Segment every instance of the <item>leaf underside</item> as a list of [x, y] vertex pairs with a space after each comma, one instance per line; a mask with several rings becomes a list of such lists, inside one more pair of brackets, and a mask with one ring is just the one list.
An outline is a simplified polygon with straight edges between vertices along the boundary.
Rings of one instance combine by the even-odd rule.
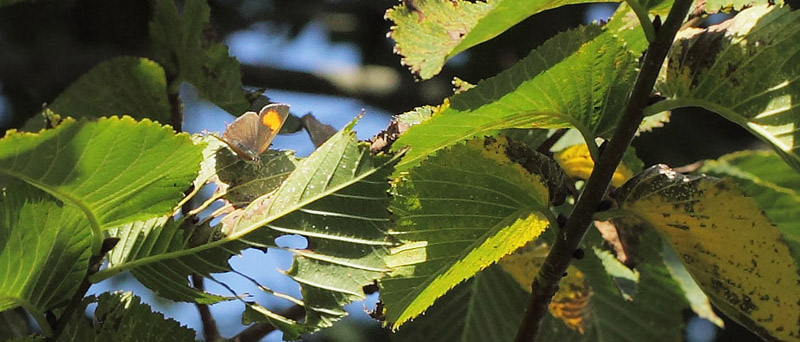
[[[392, 267], [392, 277], [380, 281], [382, 301], [386, 304], [388, 321], [393, 322], [395, 328], [426, 310], [438, 298], [459, 283], [535, 238], [549, 225], [549, 212], [548, 205], [551, 191], [542, 174], [553, 172], [551, 179], [560, 177], [555, 171], [542, 171], [551, 168], [558, 169], [553, 161], [530, 150], [524, 158], [521, 145], [502, 138], [474, 139], [440, 152], [413, 169], [399, 181], [394, 192], [394, 199], [390, 208], [395, 215], [395, 223], [390, 234], [405, 244], [392, 251], [389, 262]], [[518, 164], [523, 158], [531, 163]]]
[[228, 182], [228, 191], [239, 189], [232, 197], [242, 204], [259, 191], [267, 192], [245, 206], [228, 214], [217, 228], [202, 226], [187, 232], [171, 221], [165, 225], [139, 229], [141, 236], [135, 237], [133, 226], [119, 231], [133, 244], [121, 259], [107, 271], [114, 272], [131, 267], [135, 276], [153, 290], [170, 299], [211, 303], [232, 298], [207, 294], [189, 286], [187, 279], [191, 273], [213, 278], [212, 273], [229, 272], [228, 258], [246, 248], [277, 248], [275, 239], [285, 235], [299, 235], [306, 239], [308, 247], [304, 249], [288, 249], [295, 254], [294, 265], [285, 273], [300, 284], [303, 300], [262, 288], [266, 293], [302, 306], [306, 313], [302, 323], [271, 312], [256, 303], [249, 303], [243, 318], [248, 321], [268, 322], [280, 328], [287, 339], [297, 339], [301, 334], [315, 331], [345, 316], [344, 305], [364, 298], [363, 286], [369, 285], [388, 271], [384, 258], [391, 246], [396, 245], [386, 235], [388, 221], [388, 176], [396, 159], [370, 155], [368, 146], [358, 142], [352, 130], [354, 122], [332, 137], [311, 155], [299, 161], [287, 159], [291, 154], [272, 151], [263, 155], [261, 164], [243, 166], [262, 176], [253, 180], [275, 178], [255, 188], [248, 187], [231, 178], [234, 170], [242, 165], [225, 161], [227, 150], [216, 155], [218, 181]]

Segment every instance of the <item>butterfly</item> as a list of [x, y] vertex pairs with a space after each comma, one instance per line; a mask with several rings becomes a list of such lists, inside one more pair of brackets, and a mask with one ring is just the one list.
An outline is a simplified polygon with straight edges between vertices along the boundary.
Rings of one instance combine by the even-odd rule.
[[255, 112], [249, 111], [238, 117], [233, 123], [226, 125], [226, 129], [220, 140], [227, 144], [237, 155], [239, 158], [248, 162], [258, 162], [262, 153], [266, 151], [272, 141], [278, 133], [288, 117], [289, 113], [289, 105], [280, 103], [275, 103], [264, 106], [257, 115]]

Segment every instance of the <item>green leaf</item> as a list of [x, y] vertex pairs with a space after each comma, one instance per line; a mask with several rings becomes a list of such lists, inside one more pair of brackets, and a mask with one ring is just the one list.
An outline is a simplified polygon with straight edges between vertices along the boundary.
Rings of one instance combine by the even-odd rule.
[[199, 166], [202, 146], [195, 146], [186, 134], [177, 134], [168, 126], [162, 126], [147, 119], [137, 122], [129, 117], [110, 117], [91, 122], [84, 120], [76, 121], [68, 118], [56, 128], [35, 133], [9, 131], [0, 142], [0, 172], [16, 177], [49, 193], [64, 202], [79, 207], [87, 217], [93, 230], [95, 252], [99, 251], [99, 241], [102, 237], [101, 230], [127, 223], [170, 214], [197, 173]]
[[46, 335], [51, 335], [50, 326], [44, 316], [45, 312], [64, 305], [77, 289], [88, 269], [91, 247], [91, 230], [87, 221], [78, 209], [72, 206], [59, 204], [51, 197], [37, 189], [18, 181], [3, 189], [0, 199], [0, 275], [0, 312], [21, 306], [36, 319]]
[[387, 11], [385, 17], [394, 23], [389, 35], [396, 43], [395, 51], [404, 56], [402, 62], [423, 79], [429, 79], [439, 72], [447, 59], [465, 50], [495, 37], [530, 16], [546, 10], [567, 5], [598, 1], [574, 0], [492, 0], [475, 2], [462, 0], [447, 1], [416, 0], [403, 2]]
[[227, 149], [222, 149], [216, 154], [217, 166], [217, 184], [225, 193], [225, 199], [236, 207], [244, 207], [255, 199], [280, 187], [282, 183], [296, 168], [299, 160], [293, 155], [294, 151], [268, 151], [262, 155], [258, 164], [246, 163]]
[[503, 138], [472, 139], [440, 152], [413, 169], [397, 183], [391, 209], [396, 216], [391, 234], [406, 244], [394, 249], [388, 262], [393, 268], [392, 277], [381, 280], [381, 297], [388, 311], [387, 318], [395, 328], [426, 310], [435, 300], [459, 283], [535, 238], [553, 221], [548, 204], [563, 176], [554, 161]]
[[[576, 267], [583, 272], [592, 291], [589, 303], [589, 326], [584, 335], [578, 335], [573, 331], [564, 332], [565, 327], [550, 323], [555, 329], [552, 334], [547, 334], [545, 329], [541, 328], [543, 341], [628, 341], [632, 342], [643, 341], [682, 341], [683, 321], [680, 313], [688, 306], [683, 298], [683, 294], [667, 270], [655, 255], [648, 261], [637, 265], [638, 282], [635, 283], [635, 291], [631, 297], [624, 297], [619, 288], [620, 281], [613, 269], [629, 270], [608, 252], [592, 248], [587, 251], [585, 258], [575, 263]], [[656, 238], [654, 242], [660, 247], [660, 243]]]
[[445, 104], [439, 113], [434, 114], [430, 119], [412, 127], [393, 144], [395, 150], [409, 145], [411, 149], [398, 167], [398, 171], [404, 171], [418, 164], [423, 158], [459, 141], [504, 128], [557, 128], [576, 127], [587, 141], [593, 142], [595, 137], [608, 135], [615, 127], [635, 76], [635, 60], [612, 35], [603, 33], [598, 26], [588, 26], [562, 33], [549, 40], [516, 65], [494, 77], [480, 82], [476, 87], [452, 97], [449, 107]]
[[[629, 1], [621, 2], [614, 14], [604, 26], [605, 30], [617, 36], [620, 40], [624, 42], [627, 49], [636, 56], [640, 56], [647, 48], [649, 43], [643, 29], [635, 12], [631, 7]], [[658, 15], [662, 18], [666, 17], [673, 4], [673, 0], [646, 0], [642, 1], [637, 1], [639, 6], [645, 11], [653, 16]]]
[[[303, 236], [308, 240], [308, 248], [291, 250], [296, 254], [293, 265], [286, 273], [300, 284], [306, 315], [303, 324], [304, 332], [310, 332], [329, 325], [346, 315], [343, 306], [351, 302], [364, 299], [363, 287], [371, 284], [389, 270], [384, 260], [390, 247], [396, 245], [387, 234], [389, 221], [388, 202], [388, 177], [398, 157], [371, 156], [367, 145], [358, 142], [352, 130], [354, 121], [316, 150], [312, 155], [302, 161], [273, 196], [257, 200], [244, 209], [240, 217], [224, 221], [226, 231], [235, 236], [266, 224], [269, 230], [263, 229], [245, 237], [244, 242], [256, 238], [259, 243], [266, 243], [283, 234], [295, 234]], [[292, 335], [284, 335], [289, 339], [298, 338]]]
[[784, 2], [779, 0], [770, 2], [766, 0], [711, 0], [705, 2], [705, 10], [707, 13], [730, 12], [733, 10], [738, 11], [746, 7], [754, 5], [762, 6], [765, 5], [784, 4]]
[[665, 245], [663, 250], [664, 262], [673, 278], [680, 286], [683, 291], [686, 295], [686, 299], [689, 303], [692, 309], [699, 317], [707, 320], [720, 327], [724, 327], [724, 322], [713, 310], [708, 298], [700, 287], [699, 287], [683, 264], [681, 263], [680, 259], [670, 247]]
[[[331, 138], [311, 155], [300, 161], [277, 190], [263, 189], [267, 192], [245, 207], [228, 214], [217, 229], [200, 227], [188, 230], [170, 222], [162, 229], [149, 229], [149, 236], [126, 240], [139, 242], [137, 254], [94, 275], [90, 280], [96, 281], [133, 267], [133, 273], [149, 287], [172, 299], [211, 302], [225, 299], [200, 292], [188, 287], [187, 276], [194, 273], [211, 278], [211, 273], [228, 271], [227, 258], [248, 246], [263, 249], [276, 246], [274, 239], [284, 235], [300, 235], [308, 240], [308, 249], [289, 249], [297, 256], [287, 274], [300, 284], [303, 300], [264, 289], [267, 293], [303, 306], [306, 312], [304, 320], [300, 323], [281, 316], [255, 304], [250, 304], [245, 315], [246, 320], [272, 323], [283, 331], [287, 339], [298, 338], [299, 334], [312, 332], [346, 315], [343, 305], [364, 298], [362, 287], [371, 284], [388, 270], [384, 261], [388, 248], [396, 244], [386, 234], [389, 219], [388, 206], [388, 176], [396, 158], [370, 156], [367, 145], [358, 142], [352, 129], [355, 121]], [[262, 155], [262, 162], [269, 163], [269, 155], [276, 159], [285, 158], [287, 154], [275, 152]], [[283, 173], [277, 168], [269, 172]], [[251, 165], [255, 168], [268, 166]]]
[[800, 108], [797, 104], [800, 91], [800, 43], [800, 12], [791, 10], [786, 6], [755, 6], [742, 11], [728, 21], [702, 29], [687, 29], [681, 34], [668, 58], [665, 81], [656, 86], [668, 99], [652, 106], [645, 112], [654, 113], [679, 107], [694, 106], [708, 109], [740, 125], [771, 146], [796, 170], [800, 171], [800, 146], [797, 142], [800, 138]]
[[490, 266], [470, 280], [458, 285], [442, 297], [421, 317], [404, 325], [392, 339], [396, 341], [446, 341], [476, 342], [491, 341], [513, 341], [524, 313], [529, 294], [519, 287], [510, 276], [497, 266]]
[[163, 69], [156, 63], [147, 59], [130, 57], [118, 57], [98, 64], [72, 84], [53, 101], [49, 108], [58, 114], [76, 117], [97, 117], [113, 115], [129, 115], [137, 119], [149, 118], [164, 123], [170, 122], [170, 108], [166, 95], [166, 80]]
[[[211, 274], [231, 271], [227, 261], [230, 257], [248, 246], [241, 243], [231, 242], [219, 248], [192, 250], [192, 247], [209, 243], [214, 236], [211, 228], [204, 226], [183, 229], [174, 221], [167, 217], [161, 217], [142, 222], [138, 222], [109, 230], [109, 235], [120, 238], [118, 245], [110, 252], [108, 272], [135, 267], [130, 271], [141, 283], [162, 297], [177, 301], [187, 301], [204, 304], [212, 304], [234, 298], [207, 293], [189, 285], [188, 278], [192, 273], [212, 278]], [[161, 259], [161, 255], [181, 250], [187, 251], [179, 257]], [[152, 262], [153, 258], [159, 262]]]
[[90, 296], [81, 303], [84, 310], [89, 304], [98, 303], [94, 313], [94, 317], [91, 321], [87, 321], [84, 315], [75, 314], [57, 341], [82, 341], [86, 342], [95, 341], [117, 341], [121, 342], [134, 341], [150, 341], [154, 342], [165, 341], [195, 341], [195, 331], [185, 327], [175, 320], [164, 317], [161, 313], [153, 312], [148, 304], [140, 303], [140, 299], [129, 292], [117, 292], [113, 293], [103, 293], [98, 297]]
[[717, 176], [725, 176], [732, 177], [740, 189], [749, 197], [755, 200], [773, 224], [777, 225], [796, 260], [800, 260], [800, 175], [783, 162], [777, 154], [760, 151], [744, 151], [726, 155], [714, 161], [706, 161], [699, 171]]
[[168, 76], [176, 78], [170, 82], [170, 92], [177, 94], [177, 88], [183, 80], [195, 86], [202, 97], [221, 107], [230, 113], [238, 115], [248, 110], [249, 104], [241, 88], [241, 76], [238, 60], [228, 55], [227, 47], [212, 41], [207, 31], [210, 9], [205, 0], [190, 0], [185, 2], [180, 16], [173, 0], [159, 0], [156, 5], [155, 15], [150, 24], [150, 34], [155, 58], [164, 68]]
[[800, 340], [800, 277], [796, 263], [780, 232], [763, 213], [754, 200], [745, 196], [731, 180], [721, 180], [706, 176], [689, 177], [674, 172], [661, 165], [650, 168], [627, 182], [619, 191], [618, 199], [621, 210], [648, 223], [670, 243], [692, 276], [716, 306], [730, 317], [764, 338], [795, 341]]

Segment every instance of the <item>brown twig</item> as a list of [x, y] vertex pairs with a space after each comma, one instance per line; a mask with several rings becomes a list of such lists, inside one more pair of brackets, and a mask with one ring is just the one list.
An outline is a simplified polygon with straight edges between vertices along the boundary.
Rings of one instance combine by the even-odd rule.
[[643, 118], [643, 109], [647, 104], [659, 71], [670, 48], [675, 36], [692, 4], [692, 0], [676, 0], [665, 22], [657, 33], [656, 38], [650, 45], [644, 58], [641, 69], [618, 127], [609, 143], [601, 154], [588, 181], [584, 192], [578, 201], [564, 227], [560, 230], [550, 251], [532, 284], [532, 291], [524, 318], [519, 328], [516, 338], [516, 342], [526, 342], [535, 341], [540, 322], [544, 317], [551, 299], [558, 289], [558, 283], [569, 265], [573, 254], [589, 227], [592, 220], [592, 216], [605, 193], [615, 170], [632, 140]]
[[[210, 312], [209, 306], [205, 304], [195, 303], [201, 319], [205, 341], [213, 342], [216, 341], [220, 341], [221, 339], [216, 323]], [[204, 279], [201, 275], [193, 274], [191, 276], [193, 287], [200, 291], [204, 291]]]
[[[260, 341], [265, 336], [276, 329], [273, 325], [266, 323], [257, 323], [250, 326], [229, 341], [236, 342], [253, 342]], [[294, 320], [299, 320], [305, 316], [305, 309], [301, 306], [295, 305], [285, 310], [281, 315]]]
[[540, 145], [537, 149], [537, 151], [543, 154], [549, 155], [551, 149], [555, 143], [559, 140], [567, 133], [568, 129], [558, 129]]

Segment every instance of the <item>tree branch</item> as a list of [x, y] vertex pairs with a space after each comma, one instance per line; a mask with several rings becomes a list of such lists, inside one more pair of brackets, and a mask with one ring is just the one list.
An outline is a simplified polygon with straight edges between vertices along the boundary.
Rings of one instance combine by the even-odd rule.
[[[210, 341], [212, 342], [221, 340], [221, 339], [215, 320], [210, 312], [209, 306], [205, 304], [195, 303], [201, 319], [203, 329], [203, 333], [205, 341]], [[201, 291], [204, 291], [204, 279], [201, 275], [193, 274], [191, 276], [193, 287]]]
[[692, 0], [676, 0], [665, 23], [657, 33], [655, 41], [650, 44], [624, 113], [612, 138], [602, 152], [587, 183], [585, 190], [578, 201], [564, 227], [560, 230], [550, 251], [532, 284], [532, 291], [524, 318], [519, 328], [515, 342], [526, 342], [535, 341], [540, 322], [544, 317], [552, 296], [557, 292], [559, 281], [569, 265], [573, 254], [591, 224], [592, 216], [605, 193], [615, 170], [632, 140], [643, 118], [643, 109], [647, 104], [659, 71], [677, 33], [692, 4]]
[[[229, 341], [236, 342], [251, 342], [260, 341], [265, 336], [276, 329], [273, 325], [266, 323], [256, 323], [247, 328]], [[295, 305], [290, 307], [280, 315], [294, 320], [299, 320], [305, 316], [305, 309], [299, 305]]]

